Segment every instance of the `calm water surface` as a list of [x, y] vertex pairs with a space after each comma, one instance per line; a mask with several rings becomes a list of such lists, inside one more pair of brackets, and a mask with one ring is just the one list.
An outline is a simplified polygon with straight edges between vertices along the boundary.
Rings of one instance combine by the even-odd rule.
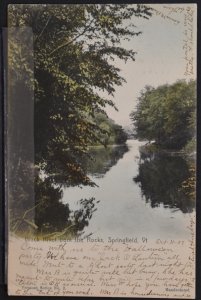
[[166, 238], [186, 238], [188, 234], [187, 223], [194, 213], [194, 202], [186, 196], [179, 190], [182, 183], [189, 175], [188, 164], [182, 157], [176, 156], [143, 157], [140, 153], [139, 149], [144, 143], [134, 140], [128, 140], [126, 146], [118, 146], [110, 147], [106, 150], [103, 148], [94, 149], [95, 161], [88, 163], [88, 172], [98, 187], [72, 187], [64, 189], [62, 203], [69, 203], [69, 207], [73, 210], [79, 209], [80, 199], [94, 197], [98, 203], [95, 204], [95, 210], [90, 220], [88, 225], [84, 230], [84, 236], [92, 233], [92, 237], [97, 237], [107, 239], [108, 237], [117, 238], [131, 237]]

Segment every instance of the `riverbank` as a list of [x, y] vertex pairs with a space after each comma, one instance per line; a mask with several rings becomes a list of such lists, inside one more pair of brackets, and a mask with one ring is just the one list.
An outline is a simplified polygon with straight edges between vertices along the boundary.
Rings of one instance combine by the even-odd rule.
[[190, 152], [188, 151], [184, 148], [180, 150], [170, 149], [163, 148], [158, 145], [154, 142], [150, 143], [149, 142], [144, 145], [140, 146], [140, 152], [142, 155], [151, 156], [155, 154], [162, 154], [171, 156], [175, 156], [175, 155], [188, 157], [194, 159], [196, 158], [196, 151], [192, 151], [192, 149]]
[[106, 148], [105, 149], [109, 148], [113, 148], [118, 147], [125, 146], [127, 145], [126, 142], [125, 143], [117, 144], [108, 144], [104, 146], [103, 144], [93, 145], [88, 146], [89, 149], [102, 149]]
[[[171, 157], [161, 156], [160, 158], [146, 161], [140, 160], [140, 155], [139, 148], [146, 143], [135, 140], [128, 140], [127, 143], [128, 150], [117, 157], [115, 151], [108, 155], [103, 156], [99, 151], [96, 157], [97, 167], [93, 164], [93, 168], [90, 170], [91, 176], [98, 186], [94, 187], [85, 186], [81, 189], [78, 187], [68, 187], [63, 189], [63, 194], [62, 203], [69, 204], [69, 208], [73, 211], [80, 209], [79, 199], [88, 199], [93, 197], [99, 202], [95, 205], [93, 214], [87, 225], [84, 229], [84, 235], [93, 234], [94, 238], [98, 237], [105, 239], [109, 236], [113, 238], [126, 236], [133, 237], [133, 235], [146, 236], [152, 238], [163, 235], [166, 238], [176, 238], [186, 237], [185, 225], [188, 217], [194, 212], [194, 205], [189, 196], [184, 194], [180, 189], [183, 181], [187, 179], [189, 175], [189, 167], [185, 158], [179, 156]], [[108, 164], [110, 168], [104, 169]]]

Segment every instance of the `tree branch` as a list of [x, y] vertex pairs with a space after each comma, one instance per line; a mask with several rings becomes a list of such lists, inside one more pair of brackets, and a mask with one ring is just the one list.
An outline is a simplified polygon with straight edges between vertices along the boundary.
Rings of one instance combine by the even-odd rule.
[[92, 19], [89, 25], [85, 27], [85, 29], [83, 31], [70, 41], [67, 42], [59, 46], [51, 52], [50, 53], [49, 55], [52, 55], [53, 54], [62, 48], [67, 46], [71, 44], [72, 43], [81, 36], [86, 33], [86, 32], [90, 27], [92, 24], [94, 20]]
[[36, 37], [35, 42], [41, 37], [49, 22], [51, 18], [51, 16], [49, 16], [47, 21], [45, 25], [39, 35]]
[[21, 218], [17, 218], [17, 221], [13, 227], [13, 231], [16, 232], [20, 225], [24, 222], [26, 223], [35, 229], [39, 228], [38, 227], [37, 225], [30, 221], [26, 219], [25, 218], [28, 213], [40, 205], [41, 205], [41, 202], [39, 203], [33, 207], [25, 211], [23, 216]]
[[68, 233], [69, 229], [75, 226], [75, 224], [71, 224], [71, 225], [64, 229], [63, 231], [59, 232], [55, 232], [45, 235], [44, 238], [58, 238], [62, 236], [67, 233]]

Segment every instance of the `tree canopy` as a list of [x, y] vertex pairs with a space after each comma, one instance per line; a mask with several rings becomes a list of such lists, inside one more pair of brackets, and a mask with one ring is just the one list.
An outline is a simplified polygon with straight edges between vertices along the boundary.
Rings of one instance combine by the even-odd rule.
[[96, 123], [103, 131], [104, 129], [104, 133], [100, 135], [99, 139], [101, 140], [101, 144], [105, 145], [106, 146], [108, 145], [123, 144], [125, 143], [127, 139], [127, 135], [125, 131], [123, 130], [122, 126], [115, 123], [112, 119], [108, 118], [108, 116], [104, 113], [100, 112], [96, 114]]
[[[124, 61], [135, 60], [135, 49], [127, 49], [122, 46], [122, 41], [130, 39], [140, 34], [133, 21], [137, 18], [149, 18], [152, 10], [145, 5], [81, 4], [52, 5], [48, 4], [33, 5], [25, 4], [10, 4], [8, 8], [8, 26], [11, 31], [9, 38], [9, 68], [10, 88], [15, 105], [23, 99], [25, 104], [34, 92], [34, 119], [35, 169], [37, 169], [35, 177], [35, 221], [38, 227], [42, 228], [44, 223], [52, 223], [47, 226], [60, 230], [69, 224], [69, 207], [60, 202], [62, 194], [59, 185], [71, 186], [80, 185], [94, 185], [87, 173], [87, 169], [82, 162], [89, 158], [89, 146], [99, 144], [106, 145], [111, 142], [120, 143], [124, 142], [126, 138], [121, 127], [114, 123], [106, 116], [105, 107], [109, 105], [116, 109], [113, 99], [116, 86], [122, 85], [125, 81], [120, 73], [120, 69], [115, 66], [116, 58]], [[15, 180], [12, 189], [11, 213], [13, 217], [14, 229], [23, 215], [28, 211], [34, 211], [33, 203], [30, 203], [26, 193], [21, 190], [22, 184], [22, 176], [26, 176], [29, 163], [21, 164], [23, 148], [20, 138], [20, 132], [12, 125], [13, 135], [16, 145], [17, 152], [13, 154], [16, 158], [12, 167]], [[85, 224], [90, 215], [86, 198], [83, 203], [87, 212], [83, 219]], [[29, 59], [30, 53], [31, 33], [33, 33], [33, 62]], [[21, 114], [13, 109], [10, 113], [10, 119], [14, 113], [17, 117]], [[19, 209], [16, 213], [16, 199], [19, 200]], [[27, 186], [31, 185], [30, 177], [27, 177]], [[89, 199], [90, 208], [94, 205], [92, 200]], [[80, 212], [74, 217], [80, 220]], [[17, 31], [12, 32], [12, 28], [22, 29]], [[105, 98], [99, 94], [106, 94]], [[61, 214], [61, 221], [57, 216]]]
[[196, 88], [195, 81], [192, 80], [188, 82], [182, 80], [170, 85], [166, 84], [155, 88], [148, 86], [145, 87], [138, 99], [136, 109], [131, 114], [131, 118], [134, 124], [136, 131], [135, 136], [139, 139], [152, 141], [153, 140], [162, 147], [166, 148], [181, 149], [195, 136], [195, 117], [196, 95]]
[[[34, 60], [35, 127], [35, 163], [47, 173], [57, 174], [62, 172], [65, 183], [71, 185], [82, 184], [86, 185], [91, 184], [78, 159], [85, 157], [90, 144], [101, 142], [100, 136], [105, 134], [105, 130], [95, 122], [96, 114], [103, 111], [106, 105], [116, 107], [110, 96], [114, 95], [115, 87], [121, 85], [124, 81], [120, 74], [120, 70], [113, 63], [116, 57], [125, 61], [129, 59], [135, 60], [135, 51], [126, 49], [120, 45], [123, 39], [128, 40], [140, 33], [130, 21], [132, 17], [150, 18], [152, 10], [144, 5], [102, 5], [98, 4], [88, 5], [27, 5], [9, 5], [9, 26], [31, 27], [33, 32]], [[98, 91], [106, 92], [109, 98], [100, 97]], [[21, 60], [17, 65], [15, 60], [12, 68], [21, 68]], [[12, 47], [13, 55], [21, 50], [16, 47]], [[26, 70], [31, 66], [26, 65]], [[57, 182], [56, 175], [53, 179]]]

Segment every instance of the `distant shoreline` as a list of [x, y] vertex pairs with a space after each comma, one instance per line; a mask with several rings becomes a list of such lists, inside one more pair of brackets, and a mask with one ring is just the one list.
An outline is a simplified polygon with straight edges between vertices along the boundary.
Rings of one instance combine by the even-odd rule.
[[144, 154], [161, 154], [174, 155], [178, 155], [187, 156], [193, 158], [197, 157], [196, 156], [196, 151], [188, 153], [188, 152], [183, 149], [179, 150], [174, 149], [170, 149], [162, 148], [158, 145], [154, 143], [148, 143], [148, 142], [144, 145], [140, 146], [140, 152]]

